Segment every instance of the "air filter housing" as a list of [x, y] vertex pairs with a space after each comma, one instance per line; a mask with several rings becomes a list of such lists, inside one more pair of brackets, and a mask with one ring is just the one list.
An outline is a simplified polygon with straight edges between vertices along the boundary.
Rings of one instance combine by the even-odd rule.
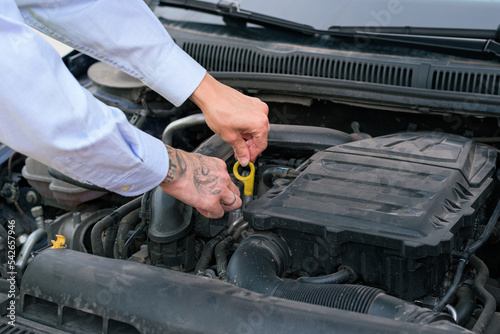
[[411, 300], [436, 291], [451, 265], [451, 252], [462, 248], [467, 239], [472, 238], [478, 210], [491, 190], [496, 154], [495, 150], [459, 136], [440, 133], [403, 133], [339, 145], [315, 154], [301, 168], [302, 174], [291, 183], [275, 187], [246, 207], [245, 217], [256, 230], [278, 229], [292, 247], [295, 267], [313, 274], [332, 272], [339, 265], [346, 265], [355, 270], [368, 285], [381, 287], [402, 298]]

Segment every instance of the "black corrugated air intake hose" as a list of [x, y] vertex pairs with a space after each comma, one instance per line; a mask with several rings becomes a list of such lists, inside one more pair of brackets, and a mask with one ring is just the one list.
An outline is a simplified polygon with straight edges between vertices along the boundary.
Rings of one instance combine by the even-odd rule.
[[298, 282], [294, 280], [280, 278], [285, 272], [290, 264], [290, 251], [285, 241], [274, 234], [259, 234], [253, 235], [242, 242], [233, 255], [229, 263], [227, 271], [227, 278], [229, 282], [252, 291], [271, 296], [318, 305], [403, 321], [421, 324], [426, 324], [442, 320], [448, 320], [453, 321], [451, 317], [446, 314], [434, 312], [428, 309], [422, 308], [386, 294], [380, 289], [359, 285], [337, 284], [315, 284]]

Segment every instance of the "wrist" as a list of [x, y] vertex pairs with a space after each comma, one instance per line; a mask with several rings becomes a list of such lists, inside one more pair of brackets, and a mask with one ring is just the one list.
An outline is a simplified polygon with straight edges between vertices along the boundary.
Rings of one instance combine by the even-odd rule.
[[218, 82], [207, 72], [201, 82], [189, 98], [193, 102], [203, 111], [207, 105], [207, 101], [213, 101], [217, 96], [215, 90], [215, 86]]
[[160, 185], [165, 186], [170, 184], [170, 185], [178, 181], [183, 178], [186, 173], [187, 166], [185, 158], [182, 156], [186, 153], [181, 150], [177, 149], [170, 146], [165, 145], [168, 153], [169, 164], [169, 168], [167, 174], [167, 175]]

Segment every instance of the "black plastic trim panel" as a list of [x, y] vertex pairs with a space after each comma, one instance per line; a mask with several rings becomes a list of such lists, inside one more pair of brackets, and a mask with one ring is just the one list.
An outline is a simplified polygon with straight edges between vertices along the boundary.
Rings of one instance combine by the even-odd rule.
[[[104, 324], [112, 319], [129, 324], [138, 329], [140, 333], [286, 333], [318, 333], [359, 334], [417, 332], [424, 334], [456, 333], [457, 326], [450, 327], [448, 321], [424, 326], [334, 309], [261, 295], [225, 282], [166, 269], [132, 262], [110, 259], [64, 249], [48, 249], [37, 255], [28, 267], [22, 279], [20, 297], [21, 301], [28, 295], [57, 304], [59, 308], [69, 307], [84, 311], [80, 318], [81, 323], [74, 322], [70, 328], [61, 328], [59, 324], [47, 324], [73, 333], [109, 333], [104, 326], [92, 332], [80, 330], [90, 313], [105, 319]], [[18, 312], [20, 316], [33, 318], [33, 314], [22, 310], [27, 306], [20, 302]], [[472, 333], [464, 329], [463, 333]], [[44, 313], [39, 313], [39, 319]]]

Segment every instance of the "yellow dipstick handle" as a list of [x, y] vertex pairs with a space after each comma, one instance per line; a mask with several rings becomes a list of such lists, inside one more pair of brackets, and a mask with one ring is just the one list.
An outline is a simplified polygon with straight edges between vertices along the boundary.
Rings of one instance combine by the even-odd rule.
[[66, 239], [65, 238], [63, 235], [56, 235], [57, 240], [51, 240], [51, 243], [54, 245], [50, 248], [55, 249], [62, 249], [65, 244]]
[[250, 173], [249, 175], [244, 177], [240, 175], [238, 171], [238, 167], [240, 166], [240, 162], [238, 161], [234, 164], [233, 170], [234, 176], [239, 180], [243, 182], [244, 184], [244, 195], [249, 196], [253, 196], [254, 185], [255, 173], [255, 167], [253, 163], [249, 161], [248, 165], [250, 168]]

